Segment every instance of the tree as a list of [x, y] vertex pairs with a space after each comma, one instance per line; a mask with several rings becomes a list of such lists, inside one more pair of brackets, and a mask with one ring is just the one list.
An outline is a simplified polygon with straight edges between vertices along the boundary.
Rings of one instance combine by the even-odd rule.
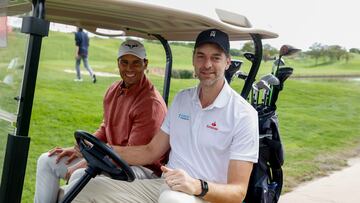
[[345, 60], [347, 64], [349, 60], [354, 57], [350, 52], [346, 52], [344, 56], [343, 57]]
[[254, 44], [250, 41], [245, 43], [244, 44], [241, 50], [243, 53], [248, 52], [249, 52], [253, 53], [254, 51]]
[[341, 47], [342, 46], [336, 45], [329, 45], [331, 46], [326, 46], [325, 50], [325, 54], [330, 60], [331, 61], [340, 61], [343, 56], [347, 53], [346, 49]]
[[241, 56], [241, 51], [238, 49], [230, 49], [230, 55], [233, 56]]
[[360, 49], [356, 48], [352, 48], [348, 51], [351, 53], [353, 53], [360, 54]]
[[315, 64], [317, 64], [318, 60], [322, 55], [323, 57], [324, 46], [320, 43], [316, 43], [318, 42], [314, 43], [311, 47], [308, 48], [310, 49], [306, 54], [310, 56], [310, 57], [315, 59]]
[[277, 49], [273, 47], [269, 44], [264, 44], [263, 47], [263, 59], [266, 63], [266, 61], [272, 59], [276, 54], [277, 56], [278, 51]]

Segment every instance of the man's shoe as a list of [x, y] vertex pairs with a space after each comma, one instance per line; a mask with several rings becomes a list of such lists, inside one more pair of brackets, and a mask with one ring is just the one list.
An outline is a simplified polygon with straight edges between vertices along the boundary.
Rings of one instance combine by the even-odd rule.
[[73, 80], [76, 82], [82, 82], [84, 80], [80, 78], [80, 79], [77, 78]]
[[92, 82], [95, 83], [96, 83], [97, 79], [96, 80], [96, 75], [94, 73]]

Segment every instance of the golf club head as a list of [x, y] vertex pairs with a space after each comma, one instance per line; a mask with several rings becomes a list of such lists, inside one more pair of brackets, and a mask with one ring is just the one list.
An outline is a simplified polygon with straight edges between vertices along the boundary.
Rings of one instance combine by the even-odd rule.
[[276, 73], [277, 78], [279, 79], [280, 83], [279, 85], [275, 85], [273, 86], [273, 90], [270, 101], [270, 107], [276, 109], [276, 105], [275, 105], [278, 98], [279, 93], [283, 88], [284, 83], [286, 79], [290, 77], [290, 76], [293, 72], [293, 68], [289, 67], [282, 67], [281, 69], [280, 67]]
[[269, 84], [267, 84], [269, 83], [263, 80], [261, 80], [257, 83], [256, 84], [257, 87], [260, 91], [260, 89], [264, 89], [268, 91], [271, 89]]
[[257, 104], [257, 98], [259, 90], [256, 84], [254, 82], [252, 85], [252, 89], [251, 104], [255, 107]]
[[273, 89], [274, 84], [275, 85], [279, 85], [280, 83], [279, 79], [275, 76], [272, 74], [268, 74], [264, 76], [262, 76], [260, 80], [263, 80], [267, 82], [270, 86], [271, 90], [265, 90], [263, 94], [262, 101], [263, 106], [265, 106], [267, 105], [270, 98], [270, 95]]
[[246, 73], [239, 70], [240, 71], [237, 71], [234, 75], [234, 77], [236, 77], [240, 79], [246, 80], [246, 79], [248, 75]]
[[267, 74], [267, 75], [262, 76], [260, 80], [264, 80], [265, 81], [270, 85], [276, 85], [280, 84], [279, 79], [275, 76], [271, 74]]
[[254, 61], [255, 57], [255, 55], [253, 53], [247, 52], [243, 54], [246, 59], [252, 62]]
[[279, 58], [274, 61], [273, 66], [284, 66], [285, 64], [284, 60], [281, 58]]
[[285, 80], [290, 77], [290, 76], [293, 72], [293, 68], [289, 67], [282, 67], [280, 68], [279, 68], [276, 74], [276, 76], [279, 80], [280, 84], [279, 85], [281, 89], [280, 90], [282, 89], [283, 85]]
[[231, 81], [234, 75], [240, 68], [243, 62], [240, 60], [231, 60], [231, 63], [228, 69], [226, 70], [225, 71], [225, 77], [228, 83], [230, 84]]
[[301, 49], [296, 48], [290, 45], [284, 45], [282, 46], [281, 46], [280, 50], [280, 54], [278, 55], [282, 56], [286, 56], [291, 55], [293, 54], [301, 51]]

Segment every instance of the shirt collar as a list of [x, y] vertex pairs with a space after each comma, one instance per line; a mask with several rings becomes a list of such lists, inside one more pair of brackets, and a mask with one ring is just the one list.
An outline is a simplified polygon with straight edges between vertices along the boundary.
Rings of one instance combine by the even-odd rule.
[[148, 82], [145, 75], [144, 74], [139, 82], [140, 83], [135, 84], [129, 88], [126, 88], [123, 79], [119, 84], [119, 95], [127, 95], [136, 93], [140, 91], [146, 84]]
[[[229, 101], [231, 97], [231, 94], [232, 90], [230, 86], [227, 82], [226, 79], [220, 92], [212, 104], [205, 108], [206, 109], [211, 109], [215, 107], [220, 108], [224, 107]], [[201, 103], [199, 98], [199, 94], [200, 88], [198, 84], [192, 96], [192, 100], [196, 103], [198, 103], [201, 107]]]

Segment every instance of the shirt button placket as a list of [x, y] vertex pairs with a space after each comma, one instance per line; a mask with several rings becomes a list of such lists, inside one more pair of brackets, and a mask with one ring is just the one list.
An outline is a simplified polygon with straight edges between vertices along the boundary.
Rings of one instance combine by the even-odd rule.
[[194, 140], [195, 142], [199, 141], [199, 136], [201, 132], [201, 126], [203, 122], [202, 120], [203, 114], [203, 113], [202, 109], [197, 109], [196, 116], [193, 127], [193, 132]]

